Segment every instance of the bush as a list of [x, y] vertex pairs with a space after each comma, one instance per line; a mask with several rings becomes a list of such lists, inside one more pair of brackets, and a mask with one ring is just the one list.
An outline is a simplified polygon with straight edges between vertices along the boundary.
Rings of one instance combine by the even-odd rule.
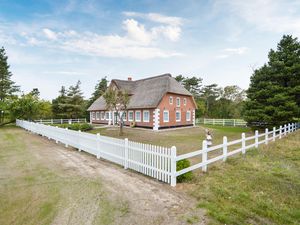
[[[179, 171], [188, 167], [190, 167], [190, 161], [186, 159], [184, 159], [179, 161], [178, 160], [176, 167], [176, 171]], [[193, 174], [191, 170], [190, 172], [188, 172], [177, 177], [177, 182], [180, 183], [182, 182], [191, 180], [193, 178]]]

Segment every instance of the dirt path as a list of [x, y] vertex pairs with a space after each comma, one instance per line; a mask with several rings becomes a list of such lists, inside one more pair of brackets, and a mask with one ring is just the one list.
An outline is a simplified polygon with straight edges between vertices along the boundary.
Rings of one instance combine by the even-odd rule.
[[[119, 199], [128, 203], [128, 209], [126, 209], [126, 216], [115, 218], [114, 224], [141, 224], [145, 225], [150, 224], [190, 224], [192, 220], [194, 224], [205, 224], [205, 221], [202, 210], [195, 209], [195, 203], [193, 199], [166, 184], [164, 184], [129, 170], [125, 170], [118, 166], [103, 160], [97, 160], [95, 157], [83, 152], [79, 152], [72, 148], [66, 148], [62, 145], [36, 135], [31, 134], [22, 130], [18, 130], [19, 135], [23, 136], [25, 144], [30, 147], [31, 151], [38, 159], [42, 161], [45, 166], [52, 169], [59, 168], [64, 171], [64, 176], [71, 174], [79, 174], [84, 177], [100, 177], [103, 182], [105, 188], [110, 194], [109, 198], [114, 200]], [[55, 220], [54, 224], [61, 224], [67, 220], [64, 219], [68, 216], [69, 208], [59, 212]]]

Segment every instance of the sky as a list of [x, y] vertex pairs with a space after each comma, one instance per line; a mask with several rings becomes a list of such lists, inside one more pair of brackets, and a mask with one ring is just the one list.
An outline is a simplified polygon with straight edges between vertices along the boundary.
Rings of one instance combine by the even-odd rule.
[[39, 88], [42, 98], [50, 100], [56, 97], [61, 86], [69, 87], [79, 80], [85, 97], [89, 98], [98, 80], [105, 76], [109, 79], [126, 79], [131, 76], [135, 80], [166, 73], [170, 73], [174, 76], [181, 74], [189, 77], [194, 76], [201, 77], [205, 85], [215, 83], [221, 86], [232, 85], [237, 85], [244, 89], [248, 87], [253, 70], [258, 68], [266, 63], [269, 50], [274, 49], [284, 34], [289, 34], [295, 37], [300, 37], [300, 1], [255, 0], [250, 1], [228, 0], [205, 1], [197, 0], [82, 0], [39, 0], [0, 0], [0, 45], [5, 47], [13, 78], [25, 93], [35, 88]]

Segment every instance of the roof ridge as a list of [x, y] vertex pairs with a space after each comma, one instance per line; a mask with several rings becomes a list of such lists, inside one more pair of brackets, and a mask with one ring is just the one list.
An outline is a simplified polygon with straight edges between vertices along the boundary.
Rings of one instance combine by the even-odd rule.
[[147, 80], [157, 78], [166, 76], [171, 77], [173, 76], [169, 73], [167, 73], [165, 74], [159, 75], [145, 78], [137, 80], [130, 81], [126, 80], [116, 79], [112, 79], [113, 82], [113, 80], [118, 81], [133, 82], [135, 82]]

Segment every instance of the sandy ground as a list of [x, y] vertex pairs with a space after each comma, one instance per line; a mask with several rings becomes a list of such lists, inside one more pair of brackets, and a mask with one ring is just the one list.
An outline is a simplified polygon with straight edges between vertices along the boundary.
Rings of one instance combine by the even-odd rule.
[[[108, 197], [115, 201], [117, 199], [128, 202], [128, 211], [124, 217], [115, 218], [115, 224], [141, 224], [145, 225], [150, 224], [190, 224], [187, 218], [197, 218], [192, 224], [207, 224], [202, 210], [195, 208], [196, 204], [195, 200], [186, 195], [184, 192], [170, 186], [129, 170], [125, 170], [121, 167], [103, 160], [99, 160], [95, 157], [83, 152], [79, 152], [72, 148], [65, 148], [64, 145], [58, 144], [43, 137], [23, 131], [19, 133], [24, 136], [25, 145], [29, 145], [34, 142], [31, 149], [32, 153], [48, 167], [53, 169], [58, 167], [64, 171], [64, 175], [74, 173], [79, 174], [84, 177], [100, 177], [103, 182], [105, 189], [110, 193]], [[67, 219], [72, 210], [66, 208], [60, 211], [54, 220], [54, 224], [70, 224]], [[84, 217], [93, 217], [95, 208], [78, 211], [84, 213]], [[85, 224], [89, 224], [88, 219]]]

